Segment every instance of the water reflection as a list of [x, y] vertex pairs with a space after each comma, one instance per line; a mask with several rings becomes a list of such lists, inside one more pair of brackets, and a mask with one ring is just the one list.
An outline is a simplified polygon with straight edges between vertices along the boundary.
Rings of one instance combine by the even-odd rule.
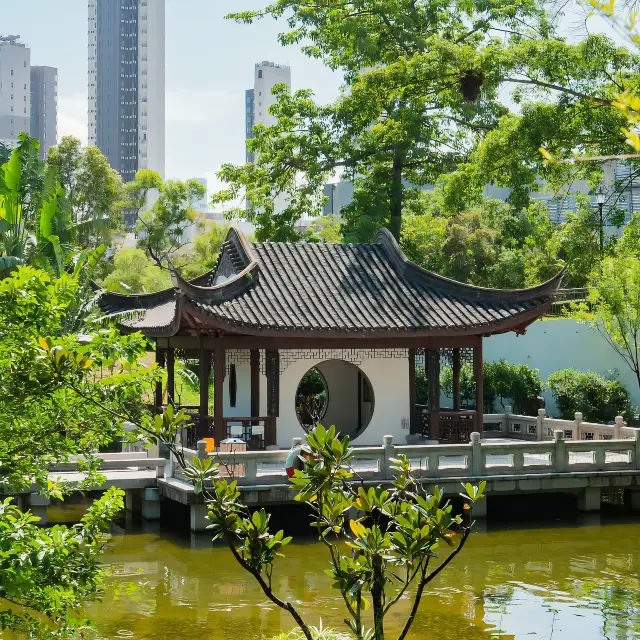
[[[436, 638], [440, 640], [488, 640], [494, 635], [503, 638], [526, 639], [640, 640], [640, 583], [637, 570], [640, 524], [598, 524], [578, 527], [509, 530], [481, 532], [472, 537], [465, 553], [431, 585], [424, 598], [410, 638]], [[257, 585], [237, 567], [226, 549], [212, 546], [207, 536], [183, 536], [155, 533], [124, 534], [115, 536], [107, 557], [109, 576], [104, 602], [88, 612], [98, 624], [99, 636], [107, 637], [185, 640], [204, 633], [206, 637], [245, 640], [269, 636], [294, 626], [289, 617], [267, 601]], [[277, 567], [277, 592], [293, 599], [312, 622], [341, 627], [344, 615], [340, 600], [323, 571], [328, 567], [325, 550], [312, 541], [291, 545]], [[405, 597], [388, 620], [389, 637], [397, 635], [411, 602]]]

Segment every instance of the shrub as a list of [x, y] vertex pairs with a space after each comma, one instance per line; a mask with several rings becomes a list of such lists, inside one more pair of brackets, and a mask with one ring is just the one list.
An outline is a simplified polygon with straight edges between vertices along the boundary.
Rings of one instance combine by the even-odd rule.
[[514, 413], [535, 415], [537, 408], [537, 400], [544, 388], [544, 384], [540, 376], [538, 369], [534, 369], [525, 364], [512, 364], [503, 359], [497, 362], [488, 362], [483, 364], [484, 378], [485, 411], [492, 410], [495, 400], [499, 399], [503, 409], [510, 403], [513, 408]]
[[575, 412], [582, 412], [585, 421], [605, 423], [613, 421], [617, 415], [621, 415], [628, 419], [633, 415], [629, 393], [622, 383], [614, 379], [608, 379], [594, 372], [583, 372], [572, 369], [564, 369], [549, 375], [548, 383], [560, 413], [560, 417], [566, 419], [574, 419]]
[[[512, 405], [514, 413], [534, 414], [537, 406], [537, 398], [545, 387], [537, 369], [532, 368], [524, 364], [515, 365], [503, 360], [496, 362], [483, 362], [483, 372], [484, 376], [483, 391], [484, 412], [490, 412], [494, 409], [495, 401], [499, 399], [503, 409], [508, 404]], [[472, 364], [464, 363], [461, 368], [460, 378], [461, 396], [462, 403], [473, 402], [475, 398], [475, 383]], [[451, 367], [444, 367], [441, 372], [441, 390], [449, 397], [453, 397], [453, 373]]]

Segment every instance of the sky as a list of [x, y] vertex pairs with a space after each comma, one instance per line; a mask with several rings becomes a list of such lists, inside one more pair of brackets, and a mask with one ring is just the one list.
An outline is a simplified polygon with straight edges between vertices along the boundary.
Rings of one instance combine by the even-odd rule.
[[[245, 128], [244, 91], [253, 86], [254, 63], [265, 60], [292, 65], [292, 89], [311, 88], [319, 100], [326, 103], [336, 97], [341, 81], [340, 75], [327, 69], [319, 62], [304, 57], [296, 47], [283, 48], [277, 41], [278, 25], [270, 19], [251, 25], [239, 25], [223, 18], [228, 12], [265, 6], [263, 0], [166, 0], [166, 177], [172, 179], [207, 178], [211, 194], [218, 183], [214, 175], [224, 162], [243, 163], [245, 158], [244, 135]], [[87, 142], [87, 0], [23, 0], [19, 2], [1, 0], [0, 33], [21, 35], [21, 40], [31, 48], [31, 64], [58, 67], [58, 136], [72, 135]]]
[[[281, 26], [268, 19], [252, 25], [239, 25], [223, 18], [228, 12], [263, 7], [265, 0], [166, 0], [166, 177], [172, 179], [207, 178], [211, 194], [220, 184], [214, 176], [224, 162], [243, 163], [245, 157], [244, 134], [244, 90], [252, 87], [254, 62], [267, 60], [291, 65], [293, 89], [310, 88], [322, 103], [336, 98], [342, 77], [328, 70], [320, 62], [306, 58], [297, 47], [281, 47], [276, 39]], [[21, 35], [21, 40], [30, 47], [32, 64], [58, 67], [59, 129], [59, 137], [72, 134], [87, 143], [87, 0], [22, 0], [18, 3], [1, 0], [0, 33]]]

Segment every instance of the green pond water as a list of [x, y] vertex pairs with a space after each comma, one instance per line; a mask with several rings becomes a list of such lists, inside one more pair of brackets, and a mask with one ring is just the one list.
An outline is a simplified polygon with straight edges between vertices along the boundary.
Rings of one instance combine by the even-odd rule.
[[[640, 639], [640, 523], [632, 520], [622, 523], [538, 526], [532, 525], [476, 532], [455, 562], [433, 582], [423, 598], [410, 638], [448, 640], [504, 638], [558, 640]], [[87, 613], [96, 621], [99, 637], [157, 640], [205, 638], [236, 640], [267, 638], [295, 626], [289, 616], [266, 601], [258, 586], [237, 566], [225, 547], [212, 546], [207, 536], [171, 533], [121, 533], [114, 535], [106, 559], [109, 574], [103, 603], [92, 605]], [[324, 571], [328, 567], [326, 550], [312, 539], [291, 545], [274, 572], [277, 593], [293, 600], [309, 622], [342, 628], [343, 608]], [[409, 607], [409, 599], [402, 600], [387, 620], [388, 638], [395, 638]]]

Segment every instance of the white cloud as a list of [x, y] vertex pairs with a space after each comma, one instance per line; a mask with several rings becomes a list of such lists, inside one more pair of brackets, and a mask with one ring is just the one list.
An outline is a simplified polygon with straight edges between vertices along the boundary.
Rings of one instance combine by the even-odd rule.
[[174, 122], [187, 122], [191, 124], [205, 124], [217, 117], [223, 117], [228, 110], [230, 104], [234, 102], [234, 96], [231, 92], [223, 90], [187, 89], [166, 91], [166, 120], [168, 125]]
[[75, 94], [68, 97], [59, 97], [58, 102], [58, 140], [65, 136], [73, 136], [81, 140], [84, 145], [87, 145], [88, 129], [87, 111], [88, 100], [86, 94]]

